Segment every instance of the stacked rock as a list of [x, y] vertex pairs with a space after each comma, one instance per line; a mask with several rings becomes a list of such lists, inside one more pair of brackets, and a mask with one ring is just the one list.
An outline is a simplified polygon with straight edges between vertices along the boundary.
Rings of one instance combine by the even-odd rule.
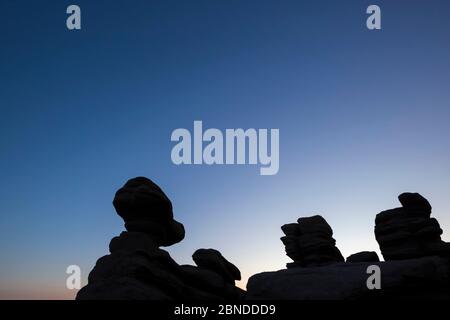
[[403, 207], [383, 211], [376, 216], [375, 225], [375, 235], [385, 260], [394, 260], [414, 258], [436, 255], [439, 256], [450, 256], [450, 244], [441, 241], [442, 230], [438, 222], [435, 218], [430, 218], [432, 208], [430, 204], [424, 197], [417, 193], [403, 193], [398, 198]]
[[[130, 180], [116, 193], [113, 204], [117, 212], [124, 220], [127, 231], [112, 239], [109, 246], [110, 254], [99, 259], [89, 275], [88, 284], [78, 292], [77, 299], [91, 300], [104, 299], [127, 299], [178, 300], [189, 299], [202, 300], [241, 299], [243, 294], [242, 290], [234, 286], [230, 281], [230, 275], [223, 275], [220, 268], [230, 271], [231, 276], [235, 278], [239, 270], [226, 260], [218, 251], [214, 250], [213, 258], [221, 262], [207, 262], [212, 259], [205, 259], [207, 268], [203, 268], [192, 266], [180, 266], [171, 258], [168, 252], [158, 248], [162, 246], [169, 246], [181, 241], [186, 233], [182, 224], [174, 220], [171, 201], [157, 185], [147, 178], [139, 177]], [[215, 272], [209, 270], [214, 268], [219, 269]]]
[[287, 268], [300, 267], [308, 267], [321, 266], [345, 261], [338, 248], [335, 246], [336, 242], [332, 236], [333, 232], [330, 226], [322, 216], [316, 215], [316, 216], [300, 218], [294, 223], [283, 225], [281, 228], [285, 235], [281, 240], [285, 246], [286, 254], [295, 262], [287, 264]]

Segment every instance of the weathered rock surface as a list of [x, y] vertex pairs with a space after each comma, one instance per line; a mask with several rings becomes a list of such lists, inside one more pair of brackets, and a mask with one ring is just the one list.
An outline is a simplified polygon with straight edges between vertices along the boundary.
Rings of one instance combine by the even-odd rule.
[[286, 254], [295, 262], [287, 264], [288, 268], [315, 266], [320, 266], [345, 261], [338, 248], [335, 246], [336, 242], [332, 236], [333, 234], [332, 229], [323, 217], [316, 215], [317, 216], [299, 218], [297, 223], [286, 224], [281, 227], [286, 236], [282, 237], [281, 240], [285, 246]]
[[142, 299], [161, 300], [235, 300], [242, 299], [244, 291], [234, 286], [234, 279], [240, 279], [240, 270], [225, 259], [216, 249], [200, 249], [193, 255], [199, 267], [185, 265], [181, 266], [171, 258], [168, 252], [158, 248], [180, 242], [184, 237], [184, 226], [173, 219], [172, 205], [170, 201], [160, 188], [150, 180], [146, 178], [139, 177], [128, 181], [116, 194], [113, 203], [117, 212], [125, 221], [125, 227], [128, 231], [112, 239], [109, 246], [110, 254], [100, 258], [89, 275], [88, 284], [78, 292], [77, 300], [97, 300], [101, 299], [116, 300], [138, 300]]
[[403, 193], [398, 198], [403, 207], [383, 211], [376, 216], [375, 235], [385, 260], [392, 260], [405, 259], [436, 255], [450, 257], [450, 244], [441, 241], [442, 230], [437, 220], [430, 217], [432, 208], [429, 202], [418, 193]]
[[[247, 286], [247, 299], [252, 300], [268, 299], [285, 300], [333, 300], [381, 298], [388, 299], [450, 299], [450, 266], [448, 260], [440, 257], [426, 257], [418, 259], [367, 263], [340, 263], [329, 266], [287, 269], [274, 272], [266, 272], [254, 275], [249, 280]], [[381, 273], [381, 290], [369, 290], [366, 283], [369, 276], [366, 269], [370, 265], [379, 265]]]

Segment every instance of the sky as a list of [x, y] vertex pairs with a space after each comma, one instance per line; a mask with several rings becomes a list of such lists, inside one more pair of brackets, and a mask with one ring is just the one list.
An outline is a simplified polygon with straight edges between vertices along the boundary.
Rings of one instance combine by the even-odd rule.
[[[67, 265], [80, 265], [84, 284], [97, 259], [108, 253], [109, 240], [125, 229], [111, 202], [115, 193], [130, 177], [147, 176], [159, 184], [173, 202], [175, 218], [185, 225], [185, 240], [166, 249], [179, 264], [193, 264], [191, 255], [197, 248], [215, 248], [241, 269], [243, 280], [237, 284], [244, 288], [248, 277], [255, 273], [283, 269], [290, 259], [284, 255], [280, 226], [303, 216], [321, 214], [332, 226], [337, 245], [345, 257], [361, 250], [379, 251], [373, 232], [375, 215], [383, 210], [399, 206], [397, 196], [404, 191], [421, 192], [430, 202], [444, 232], [442, 238], [450, 242], [450, 125], [450, 1], [336, 1], [202, 0], [126, 1], [0, 0], [0, 276], [0, 299], [74, 299], [76, 291], [66, 289]], [[280, 167], [277, 175], [261, 177], [258, 166], [246, 165], [224, 166], [175, 166], [171, 160], [171, 132], [179, 127], [193, 130], [193, 121], [202, 120], [204, 128], [277, 128], [280, 132]], [[82, 30], [69, 32], [66, 27], [66, 7], [72, 3], [81, 6]], [[377, 3], [382, 11], [382, 30], [371, 31], [366, 28], [366, 7]]]

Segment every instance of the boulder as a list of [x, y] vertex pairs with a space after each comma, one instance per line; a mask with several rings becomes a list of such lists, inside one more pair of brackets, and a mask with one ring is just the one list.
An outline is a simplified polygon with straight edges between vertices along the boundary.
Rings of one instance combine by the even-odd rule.
[[364, 252], [360, 252], [350, 255], [351, 256], [347, 257], [346, 262], [350, 263], [365, 262], [378, 262], [380, 261], [378, 256], [376, 252], [370, 251], [362, 251]]
[[220, 252], [214, 249], [199, 249], [195, 251], [192, 257], [197, 266], [205, 269], [210, 270], [218, 274], [228, 283], [234, 284], [235, 280], [241, 280], [241, 276], [240, 271], [237, 267], [225, 259]]
[[159, 186], [149, 179], [142, 177], [139, 177], [128, 180], [124, 186], [117, 191], [114, 199], [113, 204], [119, 216], [123, 218], [125, 222], [125, 227], [128, 231], [137, 232], [143, 232], [152, 236], [159, 246], [169, 246], [179, 242], [184, 239], [185, 233], [184, 226], [173, 218], [172, 203]]

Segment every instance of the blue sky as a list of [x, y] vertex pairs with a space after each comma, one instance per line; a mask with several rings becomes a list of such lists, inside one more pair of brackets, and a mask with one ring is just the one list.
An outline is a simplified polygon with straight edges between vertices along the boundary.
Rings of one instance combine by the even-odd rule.
[[[270, 1], [266, 0], [188, 1], [16, 1], [0, 1], [0, 149], [0, 253], [0, 298], [71, 298], [76, 293], [65, 290], [65, 268], [71, 264], [81, 265], [84, 281], [97, 259], [107, 253], [109, 240], [124, 229], [111, 204], [115, 191], [130, 177], [145, 175], [159, 184], [173, 201], [176, 219], [184, 223], [187, 233], [184, 241], [168, 249], [179, 263], [192, 263], [191, 254], [200, 247], [217, 248], [243, 271], [244, 280], [256, 272], [281, 269], [289, 259], [284, 254], [279, 227], [302, 216], [322, 214], [333, 227], [337, 244], [345, 256], [361, 250], [379, 250], [373, 234], [375, 214], [398, 205], [396, 198], [403, 191], [418, 191], [428, 198], [444, 231], [443, 239], [450, 240], [450, 169], [450, 89], [449, 1]], [[280, 128], [280, 170], [276, 176], [260, 176], [258, 166], [174, 166], [171, 161], [171, 132], [178, 127], [192, 130], [193, 120], [202, 120], [205, 128]], [[82, 10], [82, 31], [70, 32], [65, 28], [66, 7], [75, 2]], [[365, 26], [367, 5], [377, 3], [382, 9], [382, 31], [369, 31]]]

